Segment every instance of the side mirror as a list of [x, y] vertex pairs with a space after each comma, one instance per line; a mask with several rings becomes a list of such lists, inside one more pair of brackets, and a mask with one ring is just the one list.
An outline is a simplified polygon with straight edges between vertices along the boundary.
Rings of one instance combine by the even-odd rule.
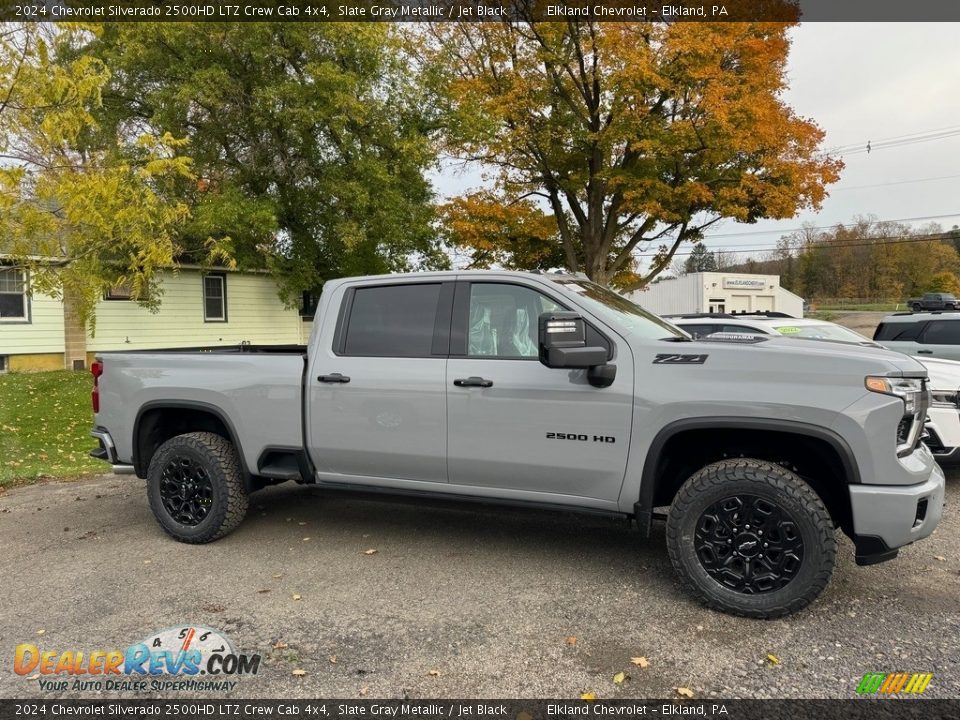
[[550, 312], [539, 315], [539, 356], [541, 363], [550, 368], [589, 368], [588, 379], [591, 384], [600, 387], [606, 387], [613, 383], [617, 366], [607, 364], [607, 349], [603, 347], [586, 347], [584, 319], [576, 312]]

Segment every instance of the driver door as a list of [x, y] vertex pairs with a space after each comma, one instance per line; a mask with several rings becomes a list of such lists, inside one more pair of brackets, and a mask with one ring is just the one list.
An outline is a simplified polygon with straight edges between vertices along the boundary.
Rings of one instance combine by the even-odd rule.
[[619, 369], [612, 387], [600, 389], [589, 385], [585, 370], [549, 369], [538, 361], [537, 319], [542, 312], [571, 309], [537, 288], [514, 282], [461, 281], [457, 283], [447, 376], [448, 474], [451, 485], [491, 488], [499, 497], [521, 493], [534, 500], [575, 503], [581, 497], [616, 503], [625, 474], [633, 404], [633, 372], [631, 352], [618, 337], [601, 335], [594, 327], [587, 331], [593, 342], [606, 342]]

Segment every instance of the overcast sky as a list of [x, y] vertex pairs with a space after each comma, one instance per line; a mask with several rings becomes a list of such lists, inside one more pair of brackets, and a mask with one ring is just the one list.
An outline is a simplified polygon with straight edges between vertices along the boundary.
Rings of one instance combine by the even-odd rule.
[[[960, 131], [960, 25], [945, 23], [806, 23], [792, 31], [793, 44], [789, 62], [789, 88], [785, 99], [801, 115], [815, 120], [826, 132], [825, 148], [860, 146], [951, 127]], [[706, 244], [712, 249], [755, 249], [758, 257], [782, 235], [808, 221], [819, 226], [848, 222], [858, 215], [875, 215], [882, 220], [951, 215], [935, 220], [947, 228], [960, 223], [960, 132], [944, 139], [843, 154], [846, 167], [839, 182], [829, 187], [830, 196], [818, 213], [806, 212], [792, 219], [745, 225], [726, 220], [714, 227]], [[476, 172], [458, 173], [450, 169], [435, 178], [437, 192], [447, 197], [479, 183]], [[750, 253], [737, 253], [736, 259], [746, 259]]]

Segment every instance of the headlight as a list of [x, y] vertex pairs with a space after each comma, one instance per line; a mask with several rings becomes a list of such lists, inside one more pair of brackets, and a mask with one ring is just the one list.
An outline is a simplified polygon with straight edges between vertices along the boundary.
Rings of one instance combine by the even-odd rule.
[[900, 397], [903, 401], [905, 406], [905, 414], [913, 415], [918, 411], [924, 391], [922, 378], [904, 378], [873, 376], [869, 376], [865, 378], [865, 387], [871, 391]]

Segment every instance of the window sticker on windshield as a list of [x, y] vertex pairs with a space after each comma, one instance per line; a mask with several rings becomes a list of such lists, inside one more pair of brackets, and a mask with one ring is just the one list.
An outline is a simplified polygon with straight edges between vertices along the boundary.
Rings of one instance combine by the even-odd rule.
[[799, 327], [791, 326], [785, 326], [776, 328], [779, 333], [784, 334], [796, 334], [801, 332], [801, 329]]

